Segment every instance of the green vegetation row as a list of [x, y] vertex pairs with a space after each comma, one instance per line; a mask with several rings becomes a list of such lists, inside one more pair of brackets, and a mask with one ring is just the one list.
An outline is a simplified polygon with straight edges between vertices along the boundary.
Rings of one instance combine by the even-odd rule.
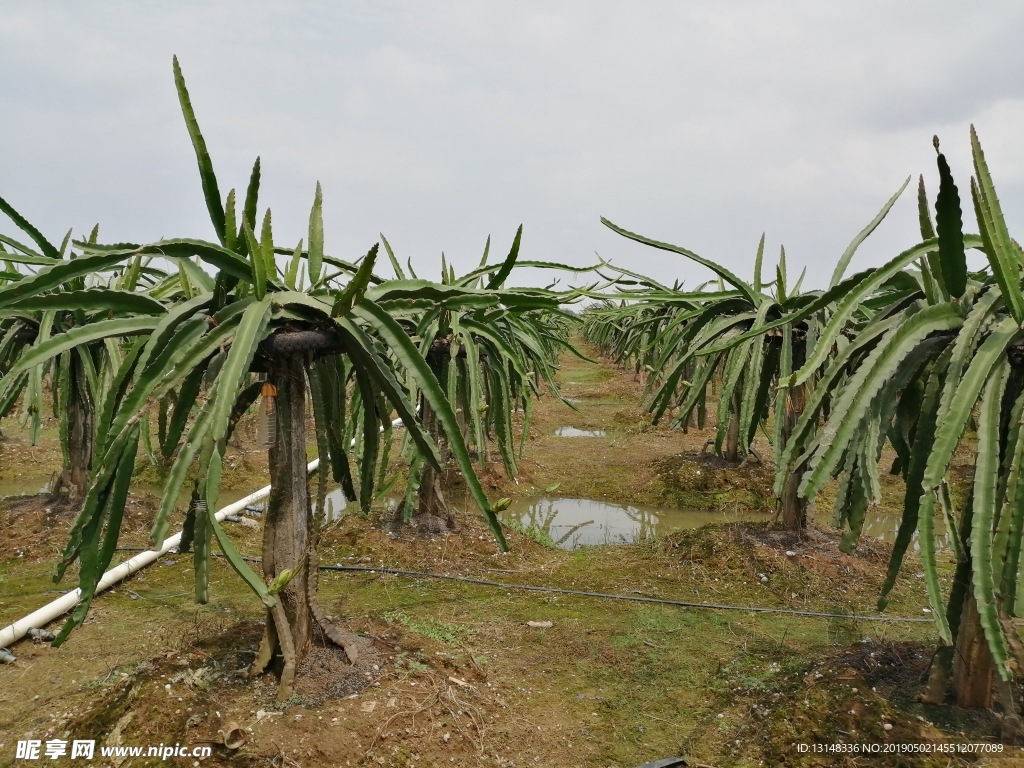
[[[1019, 474], [1024, 452], [1024, 290], [1021, 285], [1024, 253], [1008, 231], [982, 147], [972, 127], [971, 142], [974, 170], [969, 192], [978, 234], [965, 232], [960, 192], [936, 138], [939, 190], [933, 205], [928, 201], [923, 176], [917, 189], [921, 240], [881, 266], [843, 277], [855, 251], [885, 217], [907, 183], [890, 199], [840, 256], [827, 289], [801, 291], [802, 277], [790, 285], [783, 249], [772, 280], [763, 278], [764, 237], [758, 247], [751, 282], [685, 248], [646, 238], [604, 221], [613, 230], [630, 239], [683, 256], [712, 270], [718, 280], [689, 291], [619, 269], [631, 285], [585, 314], [584, 334], [617, 360], [648, 373], [648, 406], [655, 422], [667, 418], [680, 427], [704, 426], [709, 404], [717, 397], [715, 451], [734, 462], [751, 454], [758, 429], [769, 435], [776, 473], [774, 490], [785, 527], [800, 533], [806, 524], [806, 507], [829, 481], [837, 481], [835, 521], [847, 529], [842, 548], [854, 548], [869, 506], [881, 500], [880, 465], [884, 455], [895, 456], [887, 471], [905, 480], [904, 510], [879, 605], [883, 608], [916, 531], [919, 535], [922, 563], [940, 639], [927, 697], [940, 702], [951, 680], [961, 706], [990, 706], [997, 691], [1007, 711], [1015, 711], [1005, 683], [1020, 678], [1024, 666], [1024, 647], [1012, 622], [1024, 605], [1020, 549], [1024, 535], [1024, 485]], [[953, 541], [957, 573], [947, 594], [941, 589], [935, 542], [936, 519], [942, 520]], [[970, 455], [974, 469], [965, 494], [956, 493], [951, 475], [954, 456]], [[970, 271], [965, 253], [971, 248], [984, 254], [987, 264], [981, 271]]]
[[[281, 696], [290, 695], [293, 672], [309, 646], [311, 626], [341, 638], [316, 601], [316, 550], [328, 485], [336, 482], [364, 511], [398, 479], [388, 476], [393, 417], [404, 424], [402, 450], [409, 473], [404, 514], [451, 517], [436, 475], [449, 461], [456, 465], [501, 548], [507, 548], [494, 508], [476, 475], [492, 444], [510, 475], [529, 425], [531, 403], [545, 384], [557, 393], [552, 370], [575, 318], [559, 308], [581, 294], [508, 285], [516, 268], [571, 269], [520, 259], [521, 226], [506, 256], [491, 262], [489, 239], [478, 268], [458, 277], [442, 258], [440, 280], [425, 280], [400, 264], [386, 239], [381, 238], [393, 276], [381, 276], [378, 243], [357, 260], [340, 259], [326, 252], [321, 187], [317, 183], [305, 239], [290, 247], [275, 240], [270, 209], [260, 215], [261, 170], [257, 157], [242, 201], [233, 189], [223, 196], [177, 60], [174, 75], [184, 120], [195, 151], [204, 197], [216, 239], [168, 238], [149, 243], [100, 243], [98, 226], [87, 239], [53, 243], [2, 198], [0, 208], [23, 234], [0, 241], [0, 417], [19, 408], [34, 441], [47, 408], [60, 418], [64, 467], [61, 482], [82, 505], [54, 578], [77, 562], [82, 600], [58, 636], [58, 645], [85, 619], [100, 578], [117, 548], [125, 502], [140, 453], [165, 467], [167, 478], [150, 539], [159, 548], [167, 534], [183, 489], [192, 497], [185, 514], [182, 549], [193, 553], [198, 601], [206, 601], [213, 542], [268, 608], [267, 630], [254, 673], [278, 658], [282, 661]], [[228, 442], [241, 417], [257, 404], [266, 421], [272, 486], [261, 575], [248, 566], [214, 515]], [[311, 408], [319, 463], [316, 504], [310, 502], [305, 429], [307, 407]]]
[[[489, 501], [476, 474], [494, 445], [504, 470], [513, 476], [529, 425], [531, 404], [545, 386], [555, 393], [554, 363], [579, 319], [561, 307], [597, 293], [596, 286], [567, 291], [509, 286], [518, 266], [567, 271], [566, 265], [521, 260], [521, 226], [504, 258], [491, 262], [489, 239], [478, 267], [459, 277], [442, 257], [439, 280], [426, 280], [402, 265], [385, 238], [351, 261], [330, 255], [325, 246], [322, 190], [316, 185], [305, 238], [294, 245], [277, 242], [271, 212], [260, 210], [261, 170], [257, 158], [243, 196], [223, 194], [176, 59], [173, 74], [215, 239], [169, 238], [147, 243], [101, 242], [98, 226], [84, 239], [49, 240], [3, 198], [0, 208], [21, 234], [0, 241], [0, 417], [19, 409], [34, 440], [47, 408], [61, 419], [62, 483], [82, 505], [55, 576], [77, 563], [82, 600], [56, 642], [84, 621], [100, 578], [117, 548], [125, 502], [140, 455], [165, 467], [167, 479], [151, 533], [152, 544], [162, 544], [185, 491], [183, 548], [193, 553], [197, 600], [206, 601], [213, 542], [268, 608], [266, 633], [251, 672], [278, 663], [284, 699], [316, 625], [342, 646], [345, 640], [317, 604], [317, 548], [327, 487], [336, 482], [364, 511], [396, 481], [388, 462], [396, 415], [404, 424], [401, 453], [408, 471], [403, 517], [451, 518], [438, 473], [451, 461], [503, 548], [507, 546], [495, 513], [507, 501]], [[990, 706], [996, 693], [1011, 710], [1007, 684], [1024, 670], [1024, 650], [1012, 621], [1022, 609], [1024, 390], [1024, 254], [1009, 234], [980, 143], [971, 129], [974, 175], [969, 186], [977, 233], [965, 232], [960, 192], [940, 151], [938, 196], [930, 203], [922, 179], [917, 189], [921, 240], [880, 267], [844, 276], [855, 251], [889, 213], [906, 182], [841, 254], [827, 288], [805, 291], [802, 276], [791, 283], [783, 250], [772, 276], [764, 277], [764, 237], [758, 247], [751, 282], [689, 250], [603, 223], [627, 238], [680, 255], [712, 270], [717, 280], [688, 291], [618, 268], [610, 279], [618, 292], [583, 315], [583, 333], [615, 358], [647, 373], [651, 418], [685, 428], [706, 426], [709, 408], [716, 408], [714, 450], [734, 462], [752, 456], [758, 430], [770, 435], [782, 524], [801, 534], [808, 505], [831, 480], [837, 482], [836, 521], [848, 529], [841, 546], [855, 547], [868, 507], [879, 500], [882, 456], [895, 456], [887, 470], [905, 482], [904, 511], [881, 599], [883, 608], [916, 531], [940, 643], [927, 696], [940, 701], [951, 681], [961, 705]], [[266, 426], [272, 489], [266, 521], [262, 575], [248, 566], [214, 516], [228, 442], [240, 419], [258, 403]], [[940, 518], [953, 538], [957, 572], [949, 591], [942, 591], [934, 533]], [[316, 502], [311, 504], [306, 451], [306, 412], [311, 409], [319, 463]], [[967, 454], [974, 461], [964, 494], [951, 477], [953, 457]], [[967, 249], [983, 252], [987, 266], [968, 270]], [[379, 274], [382, 244], [392, 275]]]

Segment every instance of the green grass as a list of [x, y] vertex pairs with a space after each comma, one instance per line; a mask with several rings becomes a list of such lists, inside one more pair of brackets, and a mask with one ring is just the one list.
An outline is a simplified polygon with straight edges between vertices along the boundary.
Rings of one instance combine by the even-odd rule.
[[[438, 658], [452, 647], [486, 665], [493, 679], [511, 682], [526, 694], [509, 705], [530, 718], [542, 711], [559, 712], [582, 745], [579, 766], [636, 765], [657, 756], [683, 753], [715, 764], [756, 765], [743, 750], [751, 748], [749, 708], [757, 705], [783, 722], [795, 707], [804, 713], [805, 677], [814, 662], [857, 644], [867, 634], [888, 642], [934, 641], [934, 629], [928, 625], [896, 625], [649, 605], [576, 596], [515, 591], [444, 581], [416, 581], [361, 576], [348, 583], [348, 610], [373, 614], [383, 605], [393, 606], [379, 616], [437, 643], [399, 661], [396, 671], [425, 673], [443, 663]], [[514, 581], [620, 594], [636, 593], [738, 605], [764, 605], [766, 588], [756, 579], [742, 579], [738, 547], [717, 533], [690, 534], [707, 542], [708, 556], [699, 568], [680, 550], [667, 550], [659, 543], [628, 547], [597, 547], [546, 555], [547, 565], [507, 579]], [[819, 609], [852, 604], [865, 613], [873, 608], [874, 594], [869, 586], [837, 599], [802, 569], [783, 560], [784, 573], [771, 578], [810, 597], [795, 608]], [[925, 604], [913, 584], [901, 586], [903, 609]], [[835, 692], [820, 690], [814, 706], [849, 695], [849, 684], [836, 684]], [[551, 621], [551, 628], [529, 627], [529, 622]], [[743, 749], [725, 742], [743, 740]]]
[[503, 526], [511, 530], [526, 536], [541, 546], [550, 549], [558, 549], [558, 546], [548, 532], [535, 525], [527, 525], [513, 519], [512, 521], [503, 522]]
[[448, 623], [429, 617], [417, 617], [400, 610], [394, 610], [383, 614], [383, 618], [390, 623], [398, 623], [410, 631], [440, 643], [448, 645], [457, 645], [463, 642], [468, 634], [473, 633], [469, 628]]

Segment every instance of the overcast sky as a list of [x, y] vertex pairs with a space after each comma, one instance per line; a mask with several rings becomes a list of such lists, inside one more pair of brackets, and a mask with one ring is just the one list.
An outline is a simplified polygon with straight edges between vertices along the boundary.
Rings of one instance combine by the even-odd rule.
[[[924, 174], [932, 194], [938, 187], [931, 136], [938, 133], [966, 200], [970, 171], [968, 125], [977, 125], [1012, 232], [1024, 232], [1024, 61], [1019, 45], [1024, 6], [1019, 0], [861, 0], [857, 2], [738, 0], [484, 2], [451, 0], [371, 2], [0, 2], [0, 194], [57, 242], [71, 226], [80, 234], [99, 221], [103, 241], [147, 241], [170, 235], [214, 239], [171, 77], [171, 54], [181, 62], [224, 194], [234, 186], [242, 195], [254, 157], [263, 158], [263, 205], [273, 209], [276, 241], [292, 246], [304, 233], [317, 179], [323, 184], [327, 251], [349, 259], [366, 252], [381, 231], [422, 276], [438, 277], [442, 250], [463, 271], [476, 264], [489, 233], [497, 256], [506, 253], [518, 224], [523, 223], [523, 257], [584, 266], [600, 256], [663, 281], [685, 280], [691, 287], [710, 276], [705, 268], [620, 238], [600, 224], [600, 215], [650, 237], [684, 245], [750, 278], [758, 237], [766, 231], [771, 263], [784, 243], [792, 274], [807, 265], [809, 286], [826, 284], [839, 253], [908, 175]], [[861, 250], [851, 270], [879, 264], [917, 241], [913, 185]]]

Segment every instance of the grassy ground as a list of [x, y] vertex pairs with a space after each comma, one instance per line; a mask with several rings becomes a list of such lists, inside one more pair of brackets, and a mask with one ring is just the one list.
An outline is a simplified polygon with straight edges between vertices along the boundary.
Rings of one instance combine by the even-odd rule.
[[[704, 528], [637, 545], [558, 551], [510, 530], [511, 554], [498, 554], [477, 516], [463, 514], [456, 533], [436, 538], [390, 535], [370, 520], [351, 515], [325, 533], [320, 563], [426, 571], [499, 582], [687, 602], [687, 607], [358, 571], [323, 573], [320, 600], [345, 628], [363, 638], [359, 660], [351, 666], [328, 648], [314, 648], [293, 699], [279, 706], [273, 677], [245, 678], [261, 632], [261, 606], [221, 560], [212, 564], [210, 603], [193, 603], [190, 559], [172, 555], [97, 599], [87, 622], [60, 650], [23, 641], [14, 647], [18, 662], [0, 667], [0, 766], [13, 763], [17, 739], [92, 738], [130, 746], [180, 743], [213, 747], [203, 765], [254, 766], [631, 766], [673, 754], [709, 766], [1020, 765], [1024, 752], [1008, 744], [1000, 756], [816, 753], [813, 746], [845, 742], [879, 745], [997, 743], [1002, 733], [995, 717], [916, 702], [936, 638], [930, 623], [868, 621], [854, 616], [872, 614], [888, 554], [885, 545], [866, 540], [854, 556], [838, 553], [835, 535], [821, 530], [800, 543], [769, 527], [769, 473], [756, 465], [736, 470], [698, 456], [706, 434], [667, 431], [648, 425], [639, 406], [640, 383], [613, 367], [566, 357], [559, 377], [577, 412], [548, 397], [537, 408], [517, 482], [490, 471], [485, 477], [491, 494], [532, 496], [558, 483], [558, 494], [619, 502], [759, 510], [766, 522]], [[55, 596], [48, 577], [70, 520], [66, 509], [6, 504], [0, 507], [0, 624], [19, 617]], [[12, 459], [32, 451], [33, 467], [59, 464], [52, 440], [36, 449], [25, 446], [16, 427], [5, 423], [0, 450], [0, 484], [21, 470]], [[926, 618], [923, 582], [911, 559], [887, 612], [893, 617]], [[157, 497], [142, 491], [132, 499], [125, 541], [141, 545]], [[238, 448], [235, 478], [248, 489], [266, 482], [258, 454]], [[244, 553], [258, 553], [260, 531], [238, 525], [230, 529]], [[556, 438], [558, 426], [606, 430], [602, 438]], [[744, 606], [836, 614], [833, 618], [749, 611]], [[233, 724], [244, 730], [242, 747], [231, 752], [222, 745]], [[887, 503], [898, 504], [900, 489], [887, 487]], [[733, 606], [737, 611], [696, 607], [704, 603]]]

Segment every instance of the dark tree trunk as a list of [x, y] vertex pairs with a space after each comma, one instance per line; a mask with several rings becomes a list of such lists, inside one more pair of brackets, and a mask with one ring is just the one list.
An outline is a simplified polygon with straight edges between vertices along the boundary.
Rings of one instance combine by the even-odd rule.
[[67, 443], [66, 447], [67, 463], [57, 483], [57, 490], [67, 488], [69, 501], [79, 503], [84, 499], [88, 491], [90, 471], [92, 467], [93, 451], [93, 417], [83, 379], [84, 375], [76, 356], [72, 355], [69, 382], [67, 424]]
[[68, 477], [69, 497], [72, 502], [79, 502], [84, 498], [88, 490], [90, 468], [91, 470], [93, 447], [91, 438], [92, 428], [92, 418], [87, 406], [79, 396], [70, 404], [68, 416], [68, 428], [69, 432], [68, 447], [69, 458]]
[[251, 672], [258, 675], [271, 664], [280, 667], [281, 679], [279, 698], [290, 697], [296, 669], [311, 645], [313, 617], [308, 594], [310, 537], [313, 526], [307, 472], [305, 428], [305, 381], [301, 357], [288, 357], [271, 374], [271, 381], [277, 388], [277, 425], [276, 442], [270, 448], [271, 491], [264, 528], [263, 565], [264, 576], [270, 582], [288, 568], [294, 576], [277, 596], [277, 605], [268, 611], [265, 636]]
[[[806, 462], [800, 462], [793, 470], [786, 481], [782, 496], [779, 500], [781, 518], [784, 529], [795, 533], [803, 538], [807, 522], [807, 511], [808, 501], [800, 497], [798, 491], [802, 476], [807, 468]], [[786, 389], [786, 405], [781, 437], [782, 445], [775, 448], [780, 455], [789, 442], [798, 421], [806, 407], [809, 391], [807, 383], [803, 383]], [[806, 328], [797, 326], [792, 332], [792, 371], [800, 370], [806, 362], [807, 345]], [[782, 336], [784, 344], [786, 336]]]
[[[806, 467], [805, 463], [800, 463], [787, 478], [780, 501], [782, 522], [784, 529], [802, 535], [806, 526], [807, 510], [807, 500], [800, 497], [798, 491], [801, 479]], [[806, 405], [807, 392], [805, 383], [786, 390], [786, 407], [782, 432], [782, 440], [783, 446], [788, 443], [796, 424]]]
[[283, 357], [271, 372], [270, 380], [277, 390], [275, 442], [270, 446], [269, 459], [272, 488], [265, 521], [262, 564], [265, 579], [270, 582], [289, 569], [293, 577], [277, 595], [277, 604], [268, 610], [265, 634], [249, 674], [258, 675], [270, 667], [280, 672], [279, 701], [291, 696], [297, 668], [312, 646], [314, 627], [318, 627], [330, 640], [344, 649], [353, 664], [358, 654], [352, 638], [339, 631], [323, 612], [317, 601], [318, 565], [317, 551], [318, 528], [312, 512], [307, 469], [305, 404], [306, 394], [304, 357], [296, 355]]
[[[422, 533], [434, 535], [449, 532], [455, 530], [455, 522], [443, 490], [441, 472], [428, 462], [424, 461], [420, 469], [419, 486], [417, 490], [416, 506], [409, 522], [412, 528]], [[436, 424], [437, 420], [428, 404], [423, 403], [421, 413], [424, 425], [442, 448], [443, 440], [439, 438], [440, 430]]]
[[[441, 472], [425, 460], [420, 471], [420, 482], [417, 494], [416, 508], [413, 513], [411, 523], [413, 527], [429, 533], [440, 533], [454, 528], [454, 522], [442, 488]], [[449, 347], [451, 342], [447, 337], [434, 342], [426, 357], [429, 368], [442, 386], [446, 378], [447, 367], [450, 363]], [[444, 432], [440, 422], [426, 398], [421, 395], [419, 401], [420, 413], [423, 425], [443, 454], [446, 442]]]
[[964, 601], [959, 628], [956, 637], [952, 668], [952, 682], [956, 704], [963, 708], [991, 708], [993, 703], [994, 677], [994, 662], [982, 628], [975, 598], [969, 593]]
[[740, 449], [740, 421], [741, 397], [737, 391], [732, 398], [732, 412], [729, 418], [729, 422], [726, 437], [724, 451], [724, 458], [728, 461], [736, 463], [741, 460]]

